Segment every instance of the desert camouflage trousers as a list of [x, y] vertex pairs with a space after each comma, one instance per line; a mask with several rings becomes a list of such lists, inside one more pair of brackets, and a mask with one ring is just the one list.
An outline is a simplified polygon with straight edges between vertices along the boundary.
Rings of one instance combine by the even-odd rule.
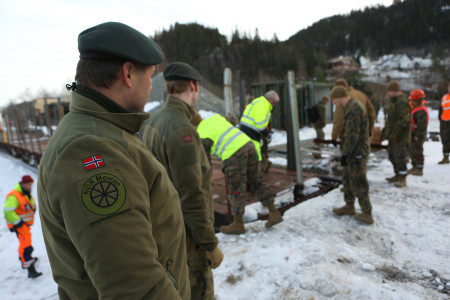
[[440, 134], [443, 147], [443, 153], [448, 155], [449, 153], [450, 155], [450, 121], [440, 121]]
[[424, 164], [423, 146], [424, 142], [425, 141], [415, 141], [414, 138], [410, 144], [409, 150], [409, 154], [411, 161], [413, 167], [422, 168], [423, 168]]
[[407, 171], [408, 148], [409, 144], [410, 143], [406, 143], [403, 142], [394, 144], [389, 143], [388, 147], [388, 151], [389, 159], [393, 166], [395, 174], [404, 175], [406, 175]]
[[366, 175], [366, 167], [368, 159], [367, 157], [364, 157], [360, 159], [353, 159], [349, 160], [348, 165], [344, 167], [343, 174], [342, 178], [344, 187], [344, 199], [346, 203], [353, 206], [355, 201], [355, 197], [358, 198], [359, 205], [364, 213], [370, 213], [372, 209], [369, 197], [369, 186]]
[[192, 236], [186, 236], [187, 256], [187, 260], [189, 272], [189, 277], [191, 292], [191, 300], [214, 300], [214, 284], [212, 271], [209, 262], [207, 255], [207, 251], [199, 247], [195, 242]]
[[266, 183], [260, 168], [258, 160], [258, 155], [255, 149], [253, 142], [248, 142], [237, 151], [229, 158], [223, 161], [223, 171], [226, 177], [228, 188], [228, 198], [230, 202], [232, 215], [237, 216], [243, 216], [245, 208], [245, 206], [247, 183], [249, 184], [252, 192], [254, 192], [259, 201], [265, 206], [274, 201], [274, 197], [270, 192], [269, 188]]

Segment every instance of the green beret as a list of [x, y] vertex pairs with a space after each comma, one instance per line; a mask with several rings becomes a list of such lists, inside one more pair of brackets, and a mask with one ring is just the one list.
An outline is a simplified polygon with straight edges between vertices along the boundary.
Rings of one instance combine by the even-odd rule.
[[338, 85], [333, 88], [330, 94], [330, 98], [333, 99], [345, 97], [349, 96], [348, 95], [347, 89], [345, 87], [341, 86]]
[[164, 77], [166, 81], [176, 80], [181, 79], [186, 79], [190, 80], [199, 81], [202, 79], [200, 74], [192, 67], [189, 65], [185, 63], [179, 62], [173, 62], [167, 66], [163, 74]]
[[387, 91], [400, 92], [401, 90], [400, 83], [398, 81], [394, 80], [390, 81], [392, 82], [389, 82], [386, 88]]
[[133, 62], [145, 65], [156, 65], [162, 62], [164, 58], [163, 52], [157, 44], [150, 38], [140, 32], [129, 26], [118, 22], [106, 22], [85, 30], [78, 35], [78, 47], [80, 54], [80, 58], [102, 59], [109, 58], [121, 58]]

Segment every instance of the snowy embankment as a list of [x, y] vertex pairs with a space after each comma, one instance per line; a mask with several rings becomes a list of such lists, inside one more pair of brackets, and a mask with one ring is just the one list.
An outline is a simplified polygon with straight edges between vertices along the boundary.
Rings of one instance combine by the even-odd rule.
[[[332, 214], [331, 208], [343, 205], [343, 194], [337, 189], [298, 205], [285, 213], [284, 222], [267, 231], [262, 220], [246, 224], [247, 233], [237, 236], [218, 234], [220, 246], [225, 255], [222, 265], [214, 271], [216, 300], [237, 299], [403, 299], [449, 299], [450, 283], [449, 237], [450, 219], [450, 187], [442, 180], [450, 174], [450, 165], [437, 165], [442, 156], [440, 142], [427, 141], [425, 145], [425, 168], [423, 177], [408, 176], [408, 186], [399, 190], [383, 179], [393, 174], [392, 167], [384, 150], [372, 153], [369, 161], [368, 176], [375, 223], [371, 226], [363, 225], [350, 216], [337, 217]], [[35, 253], [40, 259], [37, 264], [37, 269], [45, 274], [34, 280], [27, 279], [17, 259], [17, 238], [7, 230], [3, 220], [0, 225], [0, 295], [5, 299], [57, 299], [56, 286], [52, 280], [38, 217], [32, 231]], [[0, 153], [1, 177], [0, 192], [2, 199], [25, 172], [37, 178], [37, 170], [29, 167], [4, 153]], [[438, 122], [434, 112], [430, 121], [429, 131], [438, 131]], [[302, 129], [300, 135], [307, 136], [311, 129]], [[312, 186], [315, 179], [305, 182], [306, 186]], [[326, 127], [326, 136], [330, 135], [331, 125]], [[33, 195], [37, 194], [34, 186]], [[331, 145], [329, 152], [334, 151]]]

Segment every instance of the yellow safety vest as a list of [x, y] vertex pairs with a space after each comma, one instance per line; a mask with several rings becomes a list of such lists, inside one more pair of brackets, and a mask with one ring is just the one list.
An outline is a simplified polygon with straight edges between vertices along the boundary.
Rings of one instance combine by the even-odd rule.
[[[244, 145], [252, 140], [244, 133], [235, 127], [219, 114], [215, 114], [209, 118], [202, 121], [198, 126], [197, 130], [201, 139], [209, 139], [213, 141], [213, 145], [210, 150], [211, 154], [215, 155], [223, 161], [229, 158]], [[258, 156], [261, 149], [257, 148]]]
[[[18, 206], [13, 206], [15, 207], [5, 205], [4, 209], [6, 221], [8, 228], [12, 228], [16, 225], [22, 220], [25, 224], [29, 226], [33, 225], [34, 221], [34, 217], [36, 206], [33, 198], [31, 197], [29, 198], [19, 191], [14, 188], [7, 196], [7, 200], [10, 196], [14, 196], [18, 202]], [[18, 217], [16, 220], [10, 219], [6, 217], [8, 211], [14, 211], [17, 215], [14, 219]]]
[[263, 131], [268, 125], [270, 120], [271, 112], [273, 107], [271, 103], [263, 96], [255, 99], [248, 105], [247, 105], [241, 118], [240, 123], [258, 132]]

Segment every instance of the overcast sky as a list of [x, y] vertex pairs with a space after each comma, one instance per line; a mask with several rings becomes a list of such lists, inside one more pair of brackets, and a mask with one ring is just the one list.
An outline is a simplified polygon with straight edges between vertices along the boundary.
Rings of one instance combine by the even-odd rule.
[[271, 39], [275, 33], [280, 41], [284, 41], [302, 29], [306, 28], [320, 19], [337, 14], [346, 14], [352, 11], [379, 4], [386, 6], [391, 4], [393, 0], [345, 0], [341, 1], [319, 0], [305, 2], [296, 0], [265, 1], [267, 0], [240, 0], [216, 1], [198, 0], [187, 1], [175, 0], [166, 1], [140, 0], [89, 0], [68, 1], [64, 0], [0, 0], [0, 107], [7, 105], [10, 101], [21, 102], [17, 100], [27, 89], [32, 97], [42, 89], [59, 95], [65, 85], [73, 81], [78, 58], [77, 41], [78, 34], [85, 29], [107, 21], [117, 21], [132, 26], [147, 35], [154, 35], [155, 31], [166, 29], [177, 22], [182, 24], [194, 22], [212, 28], [217, 28], [221, 34], [228, 36], [237, 28], [240, 32], [246, 32], [253, 36], [257, 27], [261, 39]]

